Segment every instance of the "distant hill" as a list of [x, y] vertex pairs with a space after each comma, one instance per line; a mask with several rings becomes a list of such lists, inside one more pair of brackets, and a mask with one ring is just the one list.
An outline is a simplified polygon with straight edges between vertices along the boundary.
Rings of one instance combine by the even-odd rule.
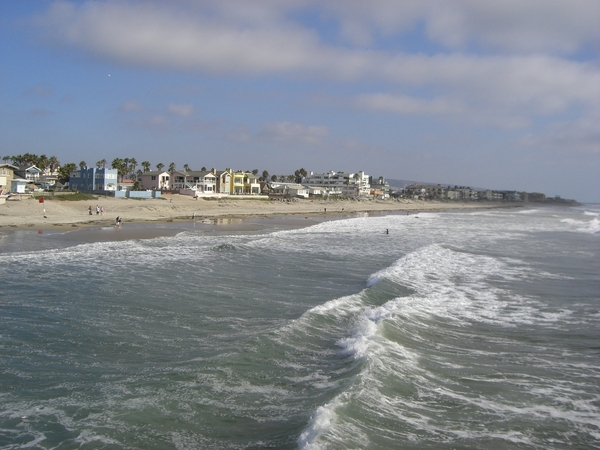
[[390, 186], [399, 189], [405, 188], [403, 187], [413, 184], [434, 185], [438, 184], [439, 183], [425, 182], [418, 181], [399, 179], [389, 179], [387, 178], [385, 179]]
[[[430, 182], [417, 181], [411, 180], [397, 179], [393, 179], [385, 178], [386, 182], [392, 187], [397, 189], [401, 189], [407, 186], [412, 184], [431, 185], [435, 185], [440, 184], [443, 186], [456, 186], [453, 184], [444, 183]], [[467, 186], [476, 190], [485, 190], [488, 188], [483, 188], [472, 186]]]

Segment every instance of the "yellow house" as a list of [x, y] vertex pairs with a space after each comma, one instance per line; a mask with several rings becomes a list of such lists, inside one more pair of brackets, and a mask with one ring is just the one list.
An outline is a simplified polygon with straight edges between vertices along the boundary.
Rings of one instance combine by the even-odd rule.
[[250, 172], [237, 171], [232, 174], [231, 179], [231, 193], [235, 195], [256, 195], [260, 194], [260, 183], [258, 180], [258, 176]]
[[246, 173], [242, 171], [236, 171], [231, 178], [231, 193], [235, 195], [241, 195], [245, 193], [244, 189], [245, 185], [245, 179]]

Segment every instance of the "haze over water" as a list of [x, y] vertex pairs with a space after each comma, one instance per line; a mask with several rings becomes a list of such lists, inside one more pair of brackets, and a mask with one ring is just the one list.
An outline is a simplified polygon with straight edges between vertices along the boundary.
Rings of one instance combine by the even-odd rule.
[[531, 449], [600, 448], [600, 207], [588, 205], [576, 208], [522, 208], [483, 211], [355, 217], [320, 223], [306, 228], [220, 233], [192, 229], [168, 238], [89, 243], [43, 250], [30, 249], [0, 253], [0, 273], [3, 287], [0, 302], [0, 448], [180, 448], [424, 449], [465, 448]]

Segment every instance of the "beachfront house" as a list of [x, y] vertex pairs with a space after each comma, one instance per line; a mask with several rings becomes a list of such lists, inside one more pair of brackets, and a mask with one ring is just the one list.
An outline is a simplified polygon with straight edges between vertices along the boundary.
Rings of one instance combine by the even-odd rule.
[[211, 169], [210, 171], [174, 171], [172, 174], [172, 189], [179, 190], [180, 194], [191, 195], [195, 197], [210, 196], [217, 194], [217, 173], [215, 169]]
[[6, 164], [2, 163], [4, 164], [0, 164], [0, 194], [4, 194], [8, 193], [11, 189], [11, 181], [13, 180], [15, 172], [18, 168], [18, 167], [10, 164]]
[[227, 195], [231, 194], [232, 180], [232, 169], [227, 168], [223, 171], [216, 171], [216, 178], [217, 184], [216, 188], [218, 193]]
[[95, 192], [100, 193], [109, 191], [113, 192], [117, 190], [118, 178], [118, 173], [117, 169], [100, 168], [92, 167], [91, 168], [85, 167], [82, 169], [75, 170], [70, 172], [70, 178], [69, 185], [72, 190], [89, 193]]
[[17, 170], [14, 171], [16, 176], [23, 178], [29, 183], [35, 183], [39, 182], [40, 175], [42, 174], [42, 170], [34, 165], [30, 165], [28, 166], [18, 166]]
[[369, 176], [362, 171], [355, 173], [348, 173], [331, 171], [329, 172], [320, 174], [312, 172], [302, 179], [302, 183], [310, 188], [315, 187], [321, 187], [327, 190], [328, 195], [342, 195], [350, 197], [365, 197], [369, 196], [370, 192]]
[[282, 198], [309, 198], [309, 189], [301, 184], [293, 183], [271, 183], [269, 190], [269, 199]]
[[149, 172], [144, 172], [138, 175], [138, 179], [143, 189], [148, 190], [171, 190], [170, 179], [170, 173], [166, 171], [147, 171]]

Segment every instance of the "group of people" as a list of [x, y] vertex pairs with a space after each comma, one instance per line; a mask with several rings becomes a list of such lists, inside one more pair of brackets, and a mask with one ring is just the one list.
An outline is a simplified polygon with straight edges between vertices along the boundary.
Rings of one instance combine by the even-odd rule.
[[[104, 211], [104, 208], [99, 206], [100, 205], [96, 205], [95, 209], [97, 215], [102, 215]], [[89, 215], [93, 215], [93, 210], [91, 205], [90, 204], [88, 211], [89, 211]]]

